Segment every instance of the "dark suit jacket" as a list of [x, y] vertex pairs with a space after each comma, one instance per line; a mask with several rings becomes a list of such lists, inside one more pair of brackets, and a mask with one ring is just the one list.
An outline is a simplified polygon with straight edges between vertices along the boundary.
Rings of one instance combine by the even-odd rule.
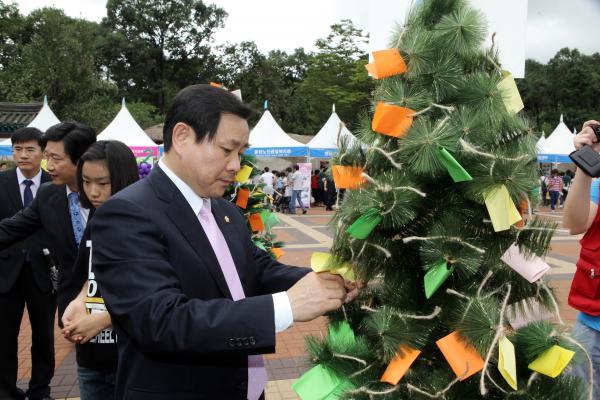
[[65, 185], [55, 185], [49, 182], [42, 185], [38, 190], [35, 198], [27, 208], [19, 212], [10, 218], [3, 219], [0, 223], [0, 250], [3, 250], [43, 229], [46, 231], [51, 242], [51, 252], [59, 270], [59, 284], [57, 298], [59, 313], [59, 321], [67, 305], [76, 295], [81, 288], [76, 288], [71, 281], [72, 269], [77, 253], [77, 246], [73, 234]]
[[[3, 251], [0, 251], [0, 293], [5, 293], [9, 291], [15, 283], [20, 273], [24, 263], [25, 251], [29, 251], [29, 257], [34, 278], [39, 289], [43, 292], [47, 292], [52, 289], [50, 279], [49, 268], [43, 259], [42, 249], [49, 246], [44, 231], [39, 233]], [[11, 217], [23, 208], [23, 202], [18, 181], [16, 168], [8, 171], [0, 172], [0, 220]], [[50, 181], [50, 177], [46, 172], [42, 171], [41, 178], [41, 184]]]
[[250, 239], [245, 219], [236, 207], [223, 199], [211, 200], [212, 211], [232, 253], [246, 296], [242, 301], [233, 301], [215, 255], [197, 217], [181, 193], [160, 168], [155, 167], [149, 176], [115, 195], [98, 210], [92, 223], [94, 271], [117, 333], [119, 352], [116, 399], [247, 399], [247, 355], [273, 352], [275, 348], [274, 310], [271, 293], [287, 290], [309, 270], [302, 268], [284, 266], [256, 247]]

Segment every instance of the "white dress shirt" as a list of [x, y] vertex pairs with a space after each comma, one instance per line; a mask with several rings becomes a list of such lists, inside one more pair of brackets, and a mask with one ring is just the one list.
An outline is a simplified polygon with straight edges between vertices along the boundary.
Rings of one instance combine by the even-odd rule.
[[[26, 187], [24, 181], [28, 179], [22, 173], [18, 167], [16, 168], [17, 180], [18, 180], [22, 203], [24, 203], [24, 191]], [[38, 173], [34, 177], [30, 179], [34, 183], [30, 186], [34, 199], [38, 189], [41, 184], [41, 177], [42, 173], [40, 168]]]
[[[293, 315], [290, 302], [286, 292], [279, 292], [272, 295], [274, 307], [274, 315], [276, 332], [280, 332], [285, 330], [291, 326], [293, 322]], [[199, 196], [164, 163], [163, 158], [157, 163], [161, 169], [180, 191], [192, 209], [195, 215], [199, 215], [200, 211], [203, 206], [203, 199]]]

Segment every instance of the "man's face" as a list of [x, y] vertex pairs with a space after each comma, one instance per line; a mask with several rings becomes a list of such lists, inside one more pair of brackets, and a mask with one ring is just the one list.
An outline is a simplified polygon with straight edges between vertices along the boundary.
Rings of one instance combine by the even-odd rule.
[[211, 140], [205, 138], [201, 143], [195, 143], [195, 135], [192, 128], [188, 129], [191, 133], [184, 143], [178, 144], [178, 150], [182, 163], [187, 168], [185, 180], [197, 194], [203, 197], [221, 197], [228, 185], [234, 181], [236, 175], [240, 168], [240, 156], [248, 147], [249, 128], [246, 120], [233, 114], [222, 113], [215, 137]]
[[21, 143], [15, 143], [12, 147], [13, 157], [16, 164], [23, 174], [27, 176], [33, 176], [39, 172], [42, 158], [43, 156], [43, 150], [36, 140], [31, 140]]
[[77, 169], [75, 164], [72, 163], [70, 157], [65, 153], [63, 142], [57, 142], [49, 141], [46, 146], [44, 153], [44, 155], [47, 160], [46, 168], [54, 184], [59, 185], [66, 184], [72, 189], [76, 187], [76, 173]]

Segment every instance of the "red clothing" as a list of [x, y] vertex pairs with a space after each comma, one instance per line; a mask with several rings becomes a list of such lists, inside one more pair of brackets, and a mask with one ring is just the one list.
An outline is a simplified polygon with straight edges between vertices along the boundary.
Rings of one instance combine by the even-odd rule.
[[580, 241], [581, 247], [580, 257], [576, 265], [577, 267], [572, 283], [568, 299], [569, 306], [593, 316], [600, 316], [600, 213], [597, 213], [593, 223]]
[[548, 178], [546, 183], [549, 191], [556, 191], [561, 192], [563, 187], [563, 181], [561, 177], [559, 176], [553, 177], [555, 176], [552, 176]]
[[312, 175], [311, 180], [311, 188], [314, 189], [318, 189], [318, 175]]

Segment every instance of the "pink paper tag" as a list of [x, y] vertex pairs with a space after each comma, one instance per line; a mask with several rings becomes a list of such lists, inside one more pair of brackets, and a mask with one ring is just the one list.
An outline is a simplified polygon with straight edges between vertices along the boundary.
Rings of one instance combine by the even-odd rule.
[[551, 267], [543, 261], [540, 257], [534, 256], [530, 258], [526, 258], [519, 250], [518, 245], [512, 244], [502, 256], [500, 259], [531, 283], [532, 283], [540, 279]]

